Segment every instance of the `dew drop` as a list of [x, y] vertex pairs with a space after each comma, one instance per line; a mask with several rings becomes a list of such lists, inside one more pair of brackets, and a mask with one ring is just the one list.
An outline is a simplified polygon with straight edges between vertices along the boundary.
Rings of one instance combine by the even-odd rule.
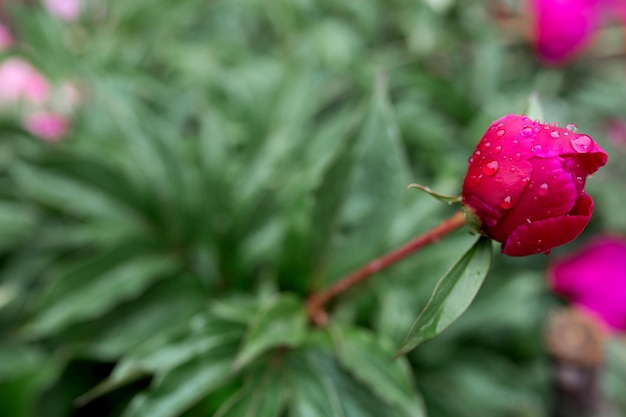
[[511, 168], [510, 166], [510, 172], [514, 173], [517, 172], [518, 169], [516, 167], [512, 166]]
[[590, 150], [592, 141], [590, 137], [586, 135], [579, 135], [581, 136], [574, 137], [570, 139], [570, 143], [572, 147], [576, 152], [581, 153], [586, 153]]
[[535, 133], [534, 129], [530, 126], [524, 126], [521, 130], [521, 136], [526, 137], [530, 137], [535, 135]]
[[576, 179], [579, 184], [584, 184], [584, 178], [581, 176], [577, 176]]
[[493, 151], [496, 154], [500, 153], [502, 150], [502, 146], [496, 146]]
[[511, 206], [511, 196], [508, 196], [504, 197], [501, 203], [501, 207], [504, 209], [509, 209]]
[[516, 153], [513, 157], [514, 160], [516, 161], [520, 161], [522, 156], [520, 152]]
[[474, 154], [476, 157], [480, 156], [481, 152], [478, 150], [477, 149], [474, 153]]
[[529, 178], [527, 177], [525, 177], [520, 180], [520, 184], [523, 186], [526, 186], [529, 182]]
[[544, 183], [539, 186], [538, 194], [544, 196], [542, 195], [546, 195], [548, 193], [549, 185], [546, 183]]
[[526, 218], [526, 222], [529, 224], [533, 223], [532, 222], [530, 218]]
[[501, 129], [496, 132], [497, 137], [500, 138], [506, 133], [506, 130], [502, 129]]
[[538, 153], [542, 151], [543, 150], [542, 145], [538, 144], [531, 147], [531, 152], [536, 153]]
[[542, 252], [546, 255], [549, 255], [551, 253], [551, 249], [547, 249]]
[[483, 173], [488, 176], [492, 176], [496, 174], [498, 172], [499, 168], [499, 164], [498, 162], [494, 160], [484, 165], [482, 168]]
[[570, 123], [571, 124], [567, 124], [566, 127], [569, 131], [576, 132], [577, 132], [578, 128], [576, 124]]
[[475, 183], [479, 184], [481, 181], [483, 176], [482, 175], [482, 174], [478, 176], [473, 176], [472, 179], [473, 179]]
[[468, 161], [468, 164], [472, 164], [474, 161], [474, 157], [470, 157]]
[[515, 145], [515, 147], [519, 145], [519, 140], [516, 139], [512, 141], [513, 145], [514, 147]]
[[551, 132], [550, 135], [552, 138], [556, 138], [555, 139], [560, 137], [560, 133], [557, 131], [555, 130]]
[[485, 143], [481, 143], [481, 148], [484, 152], [485, 151], [490, 148], [491, 144], [490, 142], [483, 142]]

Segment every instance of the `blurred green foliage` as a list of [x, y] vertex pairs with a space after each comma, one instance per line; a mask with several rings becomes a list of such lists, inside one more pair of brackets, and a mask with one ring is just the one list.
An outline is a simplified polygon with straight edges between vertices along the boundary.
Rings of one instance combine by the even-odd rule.
[[[541, 333], [548, 311], [558, 305], [544, 287], [545, 256], [515, 259], [496, 256], [487, 281], [467, 313], [444, 334], [394, 362], [390, 361], [441, 276], [474, 240], [466, 231], [456, 232], [344, 295], [332, 307], [332, 325], [319, 329], [308, 327], [303, 306], [306, 297], [368, 260], [412, 238], [452, 214], [454, 209], [404, 187], [415, 181], [447, 194], [459, 193], [467, 159], [487, 124], [506, 113], [519, 112], [531, 91], [539, 92], [547, 121], [574, 122], [609, 151], [609, 166], [589, 181], [589, 193], [596, 199], [596, 214], [583, 239], [598, 231], [626, 232], [622, 198], [625, 192], [623, 157], [626, 149], [609, 143], [603, 130], [605, 119], [626, 115], [626, 62], [623, 55], [583, 59], [565, 68], [544, 68], [536, 60], [520, 32], [498, 23], [492, 12], [493, 2], [376, 0], [352, 2], [301, 0], [113, 0], [90, 2], [80, 21], [62, 24], [36, 4], [9, 3], [10, 25], [19, 41], [14, 53], [25, 57], [52, 79], [70, 78], [78, 83], [85, 97], [69, 138], [58, 144], [42, 143], [7, 120], [2, 123], [0, 158], [0, 409], [10, 417], [121, 416], [377, 417], [386, 416], [476, 417], [547, 416], [550, 389]], [[624, 386], [623, 353], [617, 345], [611, 361], [623, 361], [606, 379], [614, 393]]]

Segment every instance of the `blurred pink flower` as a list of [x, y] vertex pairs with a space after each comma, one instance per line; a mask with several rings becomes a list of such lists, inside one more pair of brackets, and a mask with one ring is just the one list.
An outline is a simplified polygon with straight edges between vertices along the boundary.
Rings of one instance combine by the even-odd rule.
[[35, 69], [27, 62], [18, 58], [9, 58], [0, 64], [0, 104], [12, 103], [22, 99], [33, 104], [41, 104], [48, 99], [50, 89], [47, 80]]
[[58, 17], [63, 20], [70, 22], [76, 20], [79, 16], [81, 8], [81, 0], [42, 0], [43, 4], [49, 12], [51, 14]]
[[622, 332], [626, 331], [626, 238], [611, 236], [601, 236], [570, 256], [558, 260], [551, 265], [548, 272], [549, 283], [554, 291], [564, 297], [575, 307], [590, 313], [601, 320], [610, 330]]
[[0, 23], [0, 51], [4, 50], [11, 46], [13, 43], [13, 37], [9, 29], [4, 25]]
[[595, 31], [599, 28], [604, 14], [610, 13], [621, 19], [626, 19], [626, 5], [624, 0], [529, 0], [531, 13], [533, 21], [533, 30], [535, 46], [539, 56], [546, 64], [560, 64], [572, 58], [588, 45], [592, 38]]
[[49, 141], [57, 141], [65, 136], [69, 128], [69, 124], [67, 119], [61, 115], [50, 112], [40, 112], [36, 113], [28, 114], [25, 118], [23, 122], [24, 127], [32, 134], [42, 139]]

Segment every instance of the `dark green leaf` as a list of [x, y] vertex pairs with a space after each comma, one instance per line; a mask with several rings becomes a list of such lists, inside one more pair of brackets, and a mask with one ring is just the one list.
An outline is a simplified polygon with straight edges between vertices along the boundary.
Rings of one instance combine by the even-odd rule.
[[195, 357], [189, 361], [156, 379], [154, 387], [146, 393], [138, 395], [132, 402], [124, 413], [124, 417], [169, 417], [178, 416], [197, 402], [225, 384], [234, 376], [233, 367], [233, 353], [235, 348], [234, 344], [218, 346], [201, 355]]
[[286, 295], [277, 298], [269, 305], [259, 313], [257, 319], [253, 321], [245, 337], [236, 359], [237, 367], [242, 367], [269, 349], [280, 346], [288, 346], [293, 347], [299, 345], [303, 340], [306, 333], [306, 326], [307, 320], [302, 301], [292, 295]]
[[477, 293], [489, 270], [492, 256], [491, 245], [491, 240], [481, 237], [457, 262], [439, 281], [428, 302], [412, 326], [396, 356], [406, 353], [422, 343], [435, 337], [442, 332], [460, 316], [469, 306]]
[[339, 227], [339, 232], [332, 243], [329, 276], [335, 277], [351, 269], [380, 254], [384, 246], [384, 237], [394, 216], [399, 208], [409, 180], [409, 172], [406, 163], [404, 151], [399, 139], [398, 131], [384, 78], [380, 76], [378, 80], [362, 130], [356, 144], [355, 168]]
[[253, 373], [247, 380], [243, 389], [232, 396], [227, 400], [213, 417], [278, 417], [283, 409], [285, 401], [287, 397], [286, 393], [288, 388], [282, 375], [282, 371], [270, 362], [266, 369]]
[[344, 372], [329, 352], [313, 349], [302, 349], [291, 354], [287, 365], [289, 370], [289, 385], [292, 390], [293, 395], [290, 407], [291, 417], [326, 417], [330, 416], [351, 417], [375, 417], [396, 415], [392, 409], [374, 395], [362, 384], [350, 375]]
[[338, 328], [332, 333], [338, 358], [342, 365], [373, 393], [398, 411], [393, 415], [411, 417], [422, 417], [426, 416], [423, 402], [414, 385], [412, 379], [410, 366], [405, 358], [399, 358], [393, 361], [393, 351], [388, 344], [384, 344], [372, 334], [359, 330]]
[[47, 305], [28, 325], [26, 331], [31, 334], [42, 335], [56, 331], [72, 323], [95, 318], [106, 312], [117, 304], [139, 295], [148, 285], [172, 272], [178, 267], [176, 262], [171, 258], [160, 256], [148, 256], [144, 255], [122, 263], [96, 277], [90, 277], [77, 287], [60, 294]]

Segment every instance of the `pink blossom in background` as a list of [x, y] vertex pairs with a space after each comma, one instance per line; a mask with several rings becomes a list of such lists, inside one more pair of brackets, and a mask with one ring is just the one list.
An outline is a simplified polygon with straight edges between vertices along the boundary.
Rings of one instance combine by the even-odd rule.
[[49, 141], [58, 141], [66, 135], [69, 128], [69, 124], [67, 119], [61, 115], [50, 112], [40, 112], [38, 113], [33, 113], [26, 116], [23, 122], [24, 127], [32, 134], [42, 139]]
[[548, 273], [549, 283], [554, 292], [561, 295], [575, 307], [587, 312], [602, 320], [606, 327], [614, 331], [622, 332], [626, 331], [626, 238], [611, 236], [602, 236], [591, 242], [576, 252], [564, 258], [559, 259], [550, 266]]
[[612, 15], [626, 22], [626, 0], [529, 0], [533, 25], [532, 29], [536, 51], [540, 58], [547, 64], [554, 65], [563, 63], [574, 57], [590, 43], [594, 34], [602, 23], [603, 19], [606, 15]]
[[79, 17], [81, 9], [81, 0], [42, 0], [43, 4], [49, 13], [61, 19], [69, 22], [74, 21]]
[[48, 99], [50, 87], [47, 80], [35, 69], [27, 62], [19, 58], [9, 58], [0, 64], [0, 104], [7, 104], [22, 100], [32, 104], [41, 104]]
[[10, 31], [5, 25], [1, 24], [0, 25], [0, 51], [4, 50], [6, 49], [12, 45], [14, 40], [12, 35]]

